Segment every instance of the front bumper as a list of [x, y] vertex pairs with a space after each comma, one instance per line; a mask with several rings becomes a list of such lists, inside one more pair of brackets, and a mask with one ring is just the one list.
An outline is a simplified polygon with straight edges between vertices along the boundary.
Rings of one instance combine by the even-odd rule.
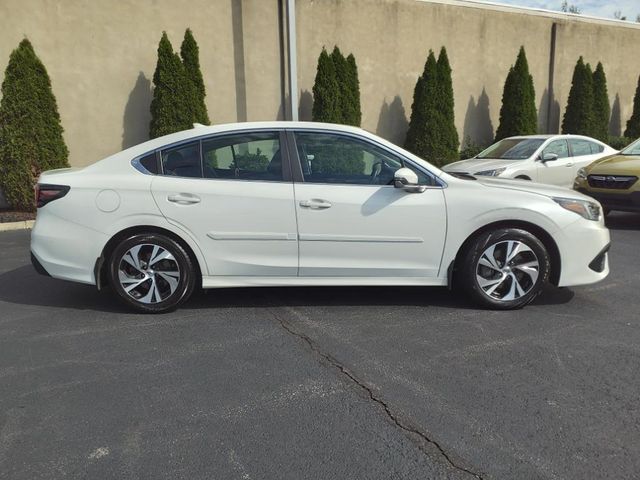
[[608, 251], [610, 243], [610, 236], [609, 231], [604, 225], [602, 221], [598, 222], [583, 219], [579, 219], [558, 232], [556, 238], [561, 258], [561, 272], [558, 286], [574, 286], [591, 284], [601, 281], [609, 275], [609, 266]]
[[590, 196], [600, 202], [603, 207], [610, 210], [615, 210], [633, 212], [640, 212], [640, 191], [629, 192], [625, 193], [614, 193], [595, 191], [583, 188], [578, 188], [577, 191], [586, 195]]

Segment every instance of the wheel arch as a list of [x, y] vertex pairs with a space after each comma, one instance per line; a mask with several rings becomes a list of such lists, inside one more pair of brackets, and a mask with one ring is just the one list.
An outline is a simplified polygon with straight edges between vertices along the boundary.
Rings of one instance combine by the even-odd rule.
[[101, 255], [97, 260], [94, 269], [94, 274], [98, 290], [107, 285], [108, 281], [107, 271], [105, 267], [113, 251], [119, 242], [126, 238], [136, 234], [153, 233], [164, 235], [175, 241], [183, 247], [189, 256], [196, 268], [196, 286], [201, 288], [203, 275], [203, 267], [198, 256], [188, 242], [178, 234], [172, 231], [162, 227], [150, 225], [136, 225], [119, 231], [112, 236], [107, 242], [103, 248]]
[[458, 265], [465, 251], [474, 239], [485, 232], [502, 228], [516, 228], [524, 230], [535, 236], [542, 242], [550, 256], [551, 264], [551, 268], [549, 280], [554, 285], [558, 285], [562, 268], [560, 252], [558, 247], [552, 236], [543, 228], [530, 222], [518, 220], [502, 220], [487, 224], [477, 229], [466, 238], [457, 251], [453, 261], [450, 264], [448, 270], [448, 286], [452, 288], [455, 275]]

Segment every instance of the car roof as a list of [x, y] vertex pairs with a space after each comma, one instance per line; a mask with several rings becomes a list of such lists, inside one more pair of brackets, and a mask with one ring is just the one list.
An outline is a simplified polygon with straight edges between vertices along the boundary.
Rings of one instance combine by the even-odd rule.
[[180, 142], [194, 138], [220, 133], [259, 129], [319, 129], [363, 134], [367, 136], [372, 135], [368, 132], [360, 128], [338, 124], [313, 122], [273, 121], [263, 121], [259, 122], [245, 122], [221, 124], [208, 126], [199, 124], [194, 124], [194, 128], [189, 129], [170, 134], [150, 140], [139, 145], [145, 149], [149, 150], [161, 148], [167, 145]]
[[526, 135], [507, 137], [514, 139], [538, 139], [542, 140], [553, 139], [565, 139], [574, 138], [583, 139], [599, 143], [603, 143], [602, 142], [594, 138], [582, 135], [572, 134], [538, 134], [534, 135]]

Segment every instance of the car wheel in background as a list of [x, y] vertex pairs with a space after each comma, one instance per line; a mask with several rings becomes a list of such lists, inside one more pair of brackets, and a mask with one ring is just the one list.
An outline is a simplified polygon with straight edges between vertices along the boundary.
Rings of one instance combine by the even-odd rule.
[[504, 310], [522, 308], [540, 294], [550, 275], [550, 261], [549, 256], [542, 242], [528, 231], [514, 228], [506, 228], [483, 233], [474, 238], [463, 253], [458, 273], [460, 285], [473, 301], [485, 307]]
[[152, 233], [148, 234], [139, 234], [126, 238], [117, 245], [110, 256], [108, 268], [110, 284], [119, 298], [127, 305], [139, 311], [147, 313], [159, 313], [173, 310], [192, 295], [195, 285], [195, 268], [188, 254], [183, 247], [169, 237], [159, 234]]

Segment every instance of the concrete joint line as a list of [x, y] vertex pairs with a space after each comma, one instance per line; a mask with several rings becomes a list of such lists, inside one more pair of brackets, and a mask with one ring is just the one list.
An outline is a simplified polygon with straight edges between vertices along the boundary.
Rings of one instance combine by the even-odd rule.
[[[375, 392], [367, 385], [359, 379], [335, 358], [329, 354], [322, 351], [319, 347], [309, 336], [294, 329], [291, 323], [284, 319], [274, 311], [274, 307], [268, 310], [286, 332], [291, 335], [306, 343], [315, 354], [328, 363], [364, 391], [372, 401], [381, 407], [386, 415], [395, 425], [406, 433], [415, 435], [425, 442], [434, 446], [443, 457], [449, 465], [455, 469], [470, 475], [479, 480], [484, 480], [483, 475], [472, 471], [456, 463], [445, 451], [439, 443], [417, 428], [412, 426], [408, 425], [395, 414], [384, 400], [377, 396]], [[422, 445], [418, 442], [418, 448], [426, 454], [431, 453], [424, 449]], [[412, 435], [408, 436], [413, 439]]]

